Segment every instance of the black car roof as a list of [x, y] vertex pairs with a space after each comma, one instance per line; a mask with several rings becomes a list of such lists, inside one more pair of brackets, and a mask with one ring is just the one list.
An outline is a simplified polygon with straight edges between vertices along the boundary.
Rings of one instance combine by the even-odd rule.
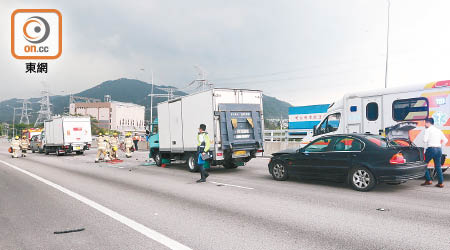
[[325, 136], [323, 137], [335, 137], [350, 136], [359, 137], [374, 136], [378, 136], [380, 135], [371, 134], [365, 133], [367, 134], [361, 133], [349, 133], [345, 134], [336, 134]]

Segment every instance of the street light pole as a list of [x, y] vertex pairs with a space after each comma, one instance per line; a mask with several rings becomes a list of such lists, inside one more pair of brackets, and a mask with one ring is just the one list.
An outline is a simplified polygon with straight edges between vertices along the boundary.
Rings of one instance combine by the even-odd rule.
[[385, 88], [387, 88], [388, 70], [389, 46], [389, 40], [390, 22], [390, 0], [387, 0], [388, 5], [387, 6], [387, 28], [386, 45], [386, 54], [385, 71]]
[[[154, 86], [154, 75], [152, 67], [151, 69], [151, 85], [150, 104], [150, 129], [151, 131], [153, 127], [152, 122], [153, 124], [153, 102]], [[139, 69], [142, 71], [145, 71], [145, 69], [143, 68]]]
[[151, 126], [150, 129], [152, 132], [153, 128], [153, 102], [154, 86], [154, 76], [152, 68], [151, 71], [151, 85], [152, 83], [151, 90], [151, 98], [150, 102], [151, 100], [150, 109], [150, 122]]

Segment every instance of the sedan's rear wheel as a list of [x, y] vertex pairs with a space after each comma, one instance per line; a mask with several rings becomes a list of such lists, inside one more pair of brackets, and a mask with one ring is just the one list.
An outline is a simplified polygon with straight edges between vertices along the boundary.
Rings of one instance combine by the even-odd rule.
[[273, 165], [271, 172], [274, 179], [279, 181], [283, 181], [287, 179], [288, 177], [288, 172], [286, 168], [283, 163], [277, 162]]
[[369, 191], [375, 187], [376, 183], [376, 181], [374, 175], [367, 168], [363, 167], [359, 167], [352, 169], [349, 174], [350, 183], [353, 188], [354, 189], [358, 191]]

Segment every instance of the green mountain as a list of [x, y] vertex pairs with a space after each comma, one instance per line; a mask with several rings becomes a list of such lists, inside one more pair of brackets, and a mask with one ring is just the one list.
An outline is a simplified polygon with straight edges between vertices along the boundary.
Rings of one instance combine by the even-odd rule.
[[292, 107], [292, 105], [286, 102], [280, 100], [274, 97], [263, 95], [263, 102], [264, 118], [267, 119], [281, 119], [279, 118], [287, 119], [288, 115], [289, 107]]
[[[146, 117], [149, 118], [150, 102], [148, 95], [151, 91], [152, 85], [148, 83], [134, 79], [121, 78], [121, 79], [107, 81], [84, 91], [74, 94], [76, 96], [92, 98], [103, 100], [105, 95], [110, 95], [113, 101], [128, 102], [146, 106]], [[264, 95], [263, 99], [264, 113], [265, 118], [280, 118], [281, 115], [285, 119], [288, 115], [288, 109], [291, 105], [289, 103], [281, 101], [273, 97]], [[13, 118], [13, 107], [23, 107], [19, 100], [14, 98], [0, 102], [0, 122], [12, 122]], [[61, 114], [68, 111], [69, 101], [70, 97], [68, 95], [64, 96], [51, 96], [50, 101], [52, 104], [52, 112], [55, 114]], [[40, 107], [39, 98], [30, 99], [32, 111], [28, 112], [31, 113], [30, 122], [35, 121]], [[153, 90], [155, 94], [168, 94], [161, 88], [172, 87], [155, 85]], [[154, 97], [154, 105], [162, 101], [168, 100], [164, 97]], [[20, 120], [21, 111], [16, 109], [16, 124]], [[173, 93], [179, 97], [187, 94], [178, 90]]]

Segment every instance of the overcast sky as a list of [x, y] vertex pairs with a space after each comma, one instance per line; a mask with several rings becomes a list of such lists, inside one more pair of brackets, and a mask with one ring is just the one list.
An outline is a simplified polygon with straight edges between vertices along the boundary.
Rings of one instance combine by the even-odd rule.
[[[198, 76], [194, 65], [200, 65], [208, 74], [208, 79], [218, 87], [261, 89], [267, 94], [297, 105], [328, 103], [350, 91], [384, 88], [384, 73], [386, 48], [387, 0], [356, 0], [224, 1], [213, 0], [197, 1], [176, 0], [116, 1], [107, 0], [85, 1], [36, 1], [0, 0], [0, 16], [5, 30], [0, 39], [0, 100], [16, 97], [37, 97], [44, 81], [54, 94], [76, 93], [105, 81], [124, 77], [150, 81], [150, 69], [154, 70], [155, 84], [169, 84], [182, 88]], [[450, 24], [449, 20], [450, 0], [391, 0], [391, 21], [388, 86], [396, 86], [450, 79]], [[63, 52], [60, 58], [49, 62], [49, 74], [25, 75], [25, 61], [14, 59], [10, 52], [10, 15], [17, 8], [57, 8], [63, 15]]]

